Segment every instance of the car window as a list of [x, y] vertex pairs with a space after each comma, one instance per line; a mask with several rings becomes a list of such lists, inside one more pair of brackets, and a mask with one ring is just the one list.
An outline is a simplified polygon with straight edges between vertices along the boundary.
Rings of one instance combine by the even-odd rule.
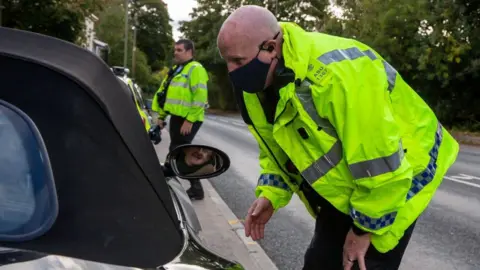
[[140, 106], [143, 108], [146, 108], [145, 103], [141, 94], [140, 88], [139, 88], [134, 85], [133, 86], [135, 90], [134, 92], [137, 100], [138, 101]]

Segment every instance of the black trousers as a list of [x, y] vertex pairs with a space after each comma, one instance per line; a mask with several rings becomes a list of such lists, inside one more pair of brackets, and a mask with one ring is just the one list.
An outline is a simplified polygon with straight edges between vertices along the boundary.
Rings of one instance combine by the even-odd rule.
[[[194, 122], [192, 128], [191, 133], [187, 135], [182, 135], [180, 132], [182, 126], [185, 120], [184, 118], [176, 115], [171, 115], [170, 118], [169, 124], [170, 140], [171, 138], [169, 149], [170, 152], [174, 150], [177, 146], [185, 144], [191, 144], [195, 136], [198, 132], [203, 122]], [[199, 180], [189, 180], [192, 187], [203, 191], [202, 187]]]
[[190, 134], [186, 135], [185, 136], [180, 133], [181, 128], [185, 120], [184, 118], [178, 116], [172, 115], [171, 114], [169, 124], [169, 128], [170, 136], [171, 140], [169, 148], [169, 151], [173, 151], [177, 146], [185, 144], [191, 144], [195, 136], [199, 130], [202, 124], [202, 122], [197, 122], [193, 123], [192, 129]]
[[[347, 235], [353, 223], [351, 217], [342, 213], [332, 206], [329, 202], [318, 196], [315, 200], [323, 200], [320, 204], [322, 208], [316, 220], [315, 232], [312, 241], [305, 254], [303, 270], [343, 270], [343, 246]], [[371, 244], [365, 257], [365, 263], [368, 270], [395, 270], [399, 269], [401, 261], [414, 229], [415, 221], [406, 231], [396, 247], [387, 253], [381, 253]], [[359, 267], [356, 261], [352, 269], [358, 270]]]

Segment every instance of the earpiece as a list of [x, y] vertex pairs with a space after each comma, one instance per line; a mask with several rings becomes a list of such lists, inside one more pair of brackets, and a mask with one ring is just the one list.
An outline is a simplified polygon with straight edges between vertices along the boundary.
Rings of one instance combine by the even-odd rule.
[[269, 46], [267, 50], [267, 51], [272, 52], [275, 48], [273, 46]]

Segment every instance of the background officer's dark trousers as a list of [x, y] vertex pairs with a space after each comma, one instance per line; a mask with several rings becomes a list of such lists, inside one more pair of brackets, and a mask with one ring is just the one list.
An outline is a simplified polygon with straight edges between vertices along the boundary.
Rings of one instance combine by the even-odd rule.
[[[302, 190], [308, 189], [306, 196], [309, 202], [321, 207], [320, 213], [317, 217], [314, 236], [305, 254], [303, 270], [343, 270], [343, 246], [347, 235], [353, 223], [352, 219], [348, 216], [339, 211], [309, 187], [302, 187]], [[392, 250], [383, 254], [378, 252], [371, 244], [365, 257], [365, 261], [367, 270], [397, 270], [399, 267], [406, 248], [414, 229], [415, 223], [413, 223], [407, 230], [397, 246]], [[358, 264], [356, 261], [352, 269], [359, 270]]]
[[[192, 129], [190, 134], [184, 136], [180, 132], [182, 126], [185, 120], [184, 118], [175, 115], [171, 115], [169, 123], [169, 129], [171, 141], [169, 147], [169, 151], [171, 151], [180, 145], [187, 144], [191, 144], [200, 127], [202, 124], [202, 122], [197, 122], [193, 123]], [[190, 198], [201, 200], [204, 196], [204, 191], [202, 186], [199, 180], [190, 180], [191, 188], [187, 192]]]

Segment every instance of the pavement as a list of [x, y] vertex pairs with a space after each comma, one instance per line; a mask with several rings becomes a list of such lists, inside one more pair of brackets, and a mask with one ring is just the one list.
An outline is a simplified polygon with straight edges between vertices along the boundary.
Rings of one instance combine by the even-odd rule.
[[[205, 245], [213, 251], [227, 258], [237, 261], [247, 270], [276, 270], [277, 268], [270, 258], [266, 254], [262, 247], [257, 243], [246, 237], [243, 224], [233, 213], [213, 187], [208, 180], [201, 180], [205, 192], [205, 196], [204, 200], [198, 201], [193, 201], [194, 208], [201, 224], [202, 230], [199, 234], [200, 238]], [[160, 162], [163, 162], [168, 152], [168, 147], [170, 143], [170, 138], [167, 130], [162, 130], [162, 142], [155, 147]], [[187, 190], [189, 186], [188, 181], [180, 180]]]
[[[480, 148], [461, 145], [461, 150], [456, 162], [451, 168], [430, 204], [417, 223], [411, 242], [406, 252], [400, 269], [450, 270], [455, 269], [480, 269]], [[254, 192], [259, 172], [257, 143], [240, 118], [214, 115], [208, 115], [193, 143], [212, 145], [223, 150], [230, 156], [232, 164], [230, 169], [222, 175], [209, 181], [216, 191], [236, 216], [241, 218], [245, 216], [250, 205], [255, 198]], [[305, 250], [310, 242], [314, 229], [314, 221], [306, 211], [300, 200], [295, 195], [288, 206], [278, 211], [267, 225], [264, 239], [258, 242], [280, 270], [292, 270], [301, 269]]]

